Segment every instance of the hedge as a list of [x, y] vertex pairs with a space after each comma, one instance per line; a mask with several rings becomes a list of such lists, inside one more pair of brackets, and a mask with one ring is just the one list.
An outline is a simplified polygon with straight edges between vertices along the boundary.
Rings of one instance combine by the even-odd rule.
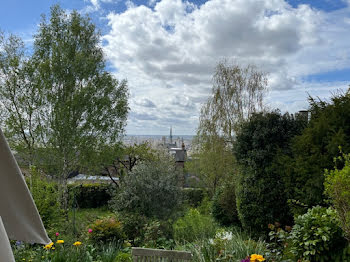
[[103, 184], [95, 183], [93, 184], [72, 184], [68, 185], [68, 187], [70, 198], [70, 202], [75, 205], [79, 208], [93, 208], [102, 207], [108, 205], [108, 201], [111, 199], [110, 190], [113, 186], [109, 184]]
[[207, 190], [202, 188], [183, 188], [183, 192], [182, 190], [183, 196], [183, 202], [188, 205], [195, 208], [199, 206], [204, 198], [206, 195], [207, 197]]

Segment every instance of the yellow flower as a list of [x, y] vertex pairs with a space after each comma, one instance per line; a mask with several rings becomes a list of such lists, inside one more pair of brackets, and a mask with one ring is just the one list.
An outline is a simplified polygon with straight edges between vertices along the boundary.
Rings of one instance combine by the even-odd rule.
[[64, 240], [57, 240], [57, 242], [55, 243], [59, 244], [63, 244], [64, 242]]
[[254, 254], [252, 254], [250, 258], [250, 261], [253, 262], [260, 262], [265, 261], [265, 260], [262, 255]]
[[72, 244], [75, 246], [80, 246], [82, 243], [83, 242], [77, 241], [76, 242]]
[[44, 248], [48, 250], [51, 249], [54, 243], [52, 241], [51, 243], [44, 246]]

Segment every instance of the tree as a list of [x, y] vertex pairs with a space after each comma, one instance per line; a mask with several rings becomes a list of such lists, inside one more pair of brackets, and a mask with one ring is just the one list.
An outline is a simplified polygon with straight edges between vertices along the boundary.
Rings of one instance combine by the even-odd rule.
[[46, 97], [48, 108], [45, 117], [45, 133], [46, 143], [56, 157], [55, 163], [60, 171], [59, 178], [64, 191], [63, 204], [67, 205], [67, 191], [66, 182], [69, 174], [78, 169], [85, 154], [104, 144], [113, 144], [119, 139], [124, 127], [128, 110], [128, 93], [126, 81], [119, 82], [109, 73], [105, 69], [105, 62], [102, 49], [100, 45], [100, 35], [88, 17], [82, 17], [77, 11], [67, 14], [58, 6], [54, 6], [51, 10], [51, 15], [49, 23], [44, 17], [40, 25], [39, 31], [35, 36], [33, 59], [37, 68]]
[[[7, 129], [12, 132], [12, 140], [20, 138], [28, 147], [32, 145], [27, 143], [28, 137], [38, 139], [36, 154], [40, 155], [40, 161], [35, 164], [39, 167], [45, 167], [45, 171], [56, 177], [59, 181], [63, 208], [67, 211], [67, 178], [70, 173], [80, 169], [87, 155], [106, 145], [112, 145], [118, 142], [124, 130], [128, 111], [128, 90], [126, 81], [117, 81], [105, 68], [105, 61], [100, 42], [100, 35], [88, 17], [84, 17], [75, 11], [68, 14], [58, 6], [52, 6], [51, 11], [51, 16], [48, 22], [44, 16], [34, 40], [33, 54], [26, 59], [22, 59], [21, 44], [9, 51], [7, 56], [2, 56], [5, 70], [1, 74], [10, 95], [5, 98], [3, 104], [10, 105], [8, 112], [22, 103], [30, 105], [23, 110], [7, 115]], [[31, 135], [31, 125], [35, 132]], [[34, 107], [31, 100], [35, 100]], [[15, 100], [11, 94], [15, 94]], [[17, 123], [21, 124], [17, 129]]]
[[[325, 170], [325, 192], [330, 198], [339, 218], [342, 229], [347, 240], [350, 241], [350, 154], [343, 154], [343, 156], [336, 158], [334, 170]], [[345, 165], [342, 169], [338, 169], [337, 165], [337, 161]]]
[[243, 228], [257, 235], [260, 235], [267, 232], [267, 225], [276, 222], [286, 225], [290, 225], [292, 218], [287, 204], [286, 189], [284, 183], [283, 172], [280, 171], [281, 167], [276, 163], [276, 159], [279, 155], [290, 154], [290, 142], [293, 137], [301, 133], [304, 124], [288, 114], [281, 115], [278, 111], [273, 112], [253, 114], [249, 120], [243, 123], [236, 140], [234, 147], [235, 156], [240, 166], [236, 195], [238, 212]]
[[181, 192], [178, 186], [178, 174], [171, 158], [167, 158], [163, 156], [153, 162], [142, 162], [134, 167], [132, 171], [125, 176], [120, 189], [112, 200], [112, 207], [116, 210], [121, 212], [134, 213], [147, 216], [147, 217], [152, 218], [165, 219], [170, 217], [176, 209], [181, 199]]
[[225, 60], [217, 65], [213, 80], [212, 96], [207, 101], [201, 109], [198, 133], [199, 136], [223, 136], [227, 141], [232, 143], [235, 134], [238, 130], [240, 123], [250, 117], [254, 113], [264, 110], [263, 99], [267, 89], [267, 79], [266, 74], [258, 70], [256, 66], [250, 65], [243, 67], [238, 65], [230, 64]]
[[198, 141], [198, 136], [193, 142], [194, 147], [198, 147], [195, 150], [191, 161], [186, 162], [185, 166], [187, 171], [194, 174], [198, 175], [202, 183], [202, 185], [210, 190], [211, 195], [214, 195], [216, 190], [228, 177], [233, 176], [234, 170], [235, 160], [231, 150], [226, 144], [224, 138], [217, 136], [211, 136], [210, 138], [206, 138], [205, 141]]
[[340, 156], [339, 145], [344, 153], [350, 153], [350, 89], [345, 93], [335, 94], [329, 102], [319, 100], [309, 97], [311, 117], [309, 124], [303, 131], [301, 135], [295, 137], [292, 144], [293, 154], [289, 160], [292, 164], [289, 171], [290, 181], [288, 185], [289, 193], [289, 197], [305, 204], [310, 207], [317, 205], [325, 205], [324, 200], [324, 169], [332, 169], [334, 165], [333, 161], [334, 157]]
[[41, 115], [40, 113], [43, 108], [43, 103], [42, 88], [35, 77], [35, 68], [31, 59], [24, 54], [26, 50], [23, 41], [19, 38], [13, 35], [6, 37], [0, 31], [0, 103], [1, 111], [0, 115], [5, 133], [11, 145], [17, 152], [22, 153], [22, 158], [26, 160], [28, 164], [32, 164], [34, 160], [33, 158], [35, 149], [38, 145], [42, 132], [42, 128], [40, 119]]
[[250, 65], [243, 67], [223, 61], [217, 65], [213, 78], [212, 96], [208, 98], [207, 102], [202, 106], [200, 114], [199, 124], [194, 142], [194, 152], [192, 162], [185, 164], [188, 171], [198, 175], [206, 187], [210, 188], [213, 195], [216, 189], [226, 178], [234, 173], [235, 160], [232, 154], [232, 145], [235, 134], [238, 130], [241, 123], [250, 117], [252, 113], [263, 110], [263, 99], [267, 89], [267, 79], [265, 74], [257, 69], [255, 65]]
[[226, 226], [238, 225], [240, 224], [238, 216], [237, 207], [236, 202], [235, 181], [229, 181], [225, 181], [226, 183], [218, 189], [216, 193], [213, 198], [212, 207], [212, 214], [216, 221], [218, 221], [221, 225]]
[[116, 186], [119, 187], [119, 185], [114, 178], [116, 175], [121, 182], [127, 173], [131, 172], [136, 165], [141, 162], [147, 161], [151, 161], [156, 160], [156, 151], [152, 148], [148, 142], [144, 142], [139, 144], [135, 143], [132, 145], [126, 145], [121, 143], [117, 143], [112, 145], [107, 145], [103, 144], [101, 147], [97, 148], [96, 152], [92, 152], [86, 156], [86, 164], [83, 165], [87, 167], [87, 172], [97, 173], [102, 171], [106, 171], [106, 172]]

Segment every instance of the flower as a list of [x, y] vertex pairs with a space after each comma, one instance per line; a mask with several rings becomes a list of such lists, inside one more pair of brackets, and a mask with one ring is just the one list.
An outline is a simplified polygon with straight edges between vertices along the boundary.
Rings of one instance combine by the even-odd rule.
[[93, 230], [90, 228], [88, 229], [88, 233], [92, 233]]
[[75, 246], [80, 246], [82, 243], [83, 242], [77, 241], [72, 244]]
[[250, 258], [250, 262], [258, 262], [265, 261], [265, 260], [262, 255], [256, 254], [252, 254]]
[[248, 258], [242, 259], [241, 262], [250, 262], [249, 256]]
[[57, 240], [57, 242], [55, 243], [59, 244], [63, 244], [64, 242], [64, 240]]
[[285, 230], [289, 232], [293, 229], [292, 228], [291, 226], [285, 226]]
[[48, 244], [43, 247], [48, 250], [52, 248], [54, 243], [52, 242]]
[[57, 232], [55, 234], [57, 238], [60, 234], [58, 233], [60, 232]]

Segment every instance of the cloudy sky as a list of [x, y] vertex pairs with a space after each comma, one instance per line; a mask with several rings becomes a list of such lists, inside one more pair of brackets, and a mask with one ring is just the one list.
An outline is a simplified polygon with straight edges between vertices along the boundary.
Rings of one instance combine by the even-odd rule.
[[168, 134], [171, 125], [175, 134], [194, 134], [197, 126], [200, 107], [210, 94], [212, 77], [216, 63], [224, 59], [228, 59], [242, 65], [253, 63], [268, 74], [270, 92], [265, 102], [271, 109], [278, 108], [283, 112], [287, 111], [291, 113], [307, 108], [307, 94], [324, 98], [328, 98], [339, 89], [346, 90], [350, 82], [350, 0], [176, 0], [63, 0], [59, 1], [47, 0], [0, 0], [0, 29], [8, 33], [19, 34], [29, 46], [40, 19], [40, 13], [49, 14], [50, 5], [58, 3], [66, 10], [76, 9], [91, 16], [103, 35], [103, 44], [108, 62], [108, 69], [119, 79], [128, 78], [130, 93], [130, 112], [127, 129], [127, 134]]

